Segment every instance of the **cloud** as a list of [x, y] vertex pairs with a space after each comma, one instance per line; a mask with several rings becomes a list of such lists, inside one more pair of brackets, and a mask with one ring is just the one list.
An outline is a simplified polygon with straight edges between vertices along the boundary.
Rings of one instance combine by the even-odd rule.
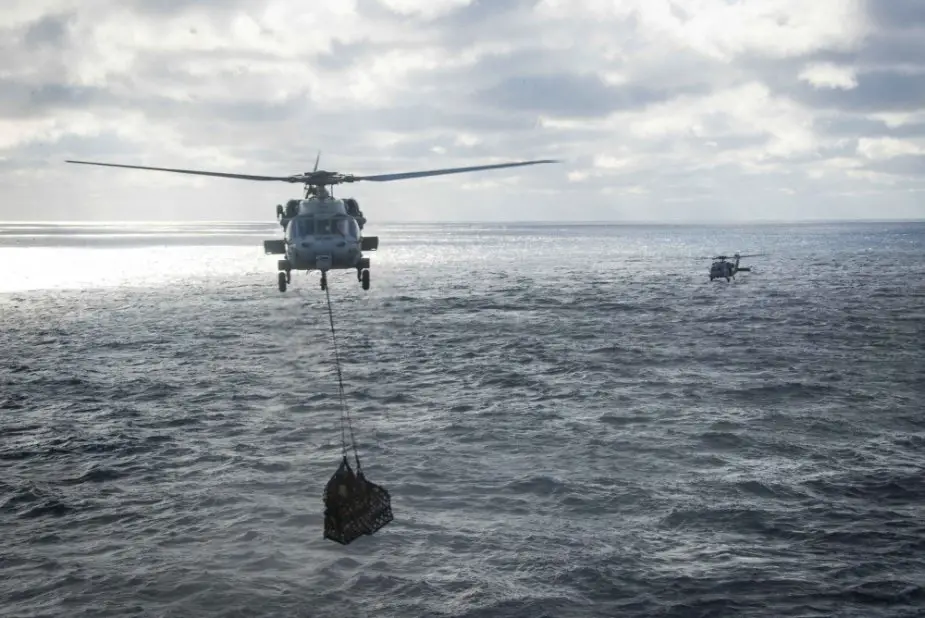
[[559, 158], [561, 164], [336, 189], [359, 198], [371, 220], [590, 219], [678, 221], [863, 217], [925, 217], [925, 111], [925, 11], [917, 0], [760, 0], [319, 0], [307, 3], [290, 0], [8, 0], [0, 6], [0, 219], [274, 219], [275, 204], [299, 193], [294, 186], [65, 165], [66, 158], [280, 175], [310, 170], [319, 149], [324, 169], [363, 174], [535, 158]]
[[925, 5], [919, 0], [890, 0], [886, 2], [871, 0], [868, 5], [869, 15], [872, 21], [888, 30], [893, 29], [916, 29], [921, 30], [925, 24]]
[[557, 73], [559, 74], [526, 75], [508, 78], [489, 88], [480, 91], [475, 100], [484, 107], [496, 106], [518, 113], [545, 113], [561, 116], [605, 116], [619, 110], [631, 110], [670, 99], [674, 93], [670, 91], [660, 91], [640, 86], [613, 85], [606, 82], [606, 78], [595, 74]]
[[807, 66], [798, 76], [799, 79], [807, 82], [817, 88], [834, 88], [846, 90], [856, 88], [858, 84], [856, 75], [854, 69], [840, 66], [830, 63], [819, 63]]
[[913, 141], [903, 140], [892, 138], [861, 138], [858, 143], [857, 150], [860, 155], [869, 159], [886, 159], [908, 155], [925, 155], [925, 146], [917, 144]]

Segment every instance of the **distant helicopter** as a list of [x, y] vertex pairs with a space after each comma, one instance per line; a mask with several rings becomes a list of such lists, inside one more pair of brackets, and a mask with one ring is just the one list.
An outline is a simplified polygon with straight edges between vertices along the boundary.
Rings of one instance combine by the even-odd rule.
[[738, 272], [747, 272], [751, 271], [751, 267], [739, 267], [740, 259], [747, 257], [757, 257], [765, 254], [743, 254], [736, 253], [732, 256], [735, 262], [728, 262], [729, 256], [722, 255], [709, 258], [700, 258], [703, 259], [710, 259], [714, 260], [710, 269], [710, 282], [716, 279], [723, 278], [728, 282], [735, 277]]
[[370, 288], [370, 258], [363, 255], [363, 251], [376, 251], [378, 247], [378, 236], [363, 236], [361, 231], [367, 221], [354, 198], [336, 199], [327, 188], [337, 184], [364, 181], [382, 182], [557, 162], [548, 159], [364, 176], [319, 170], [320, 152], [313, 171], [289, 176], [264, 176], [71, 160], [65, 162], [70, 163], [189, 174], [259, 181], [278, 181], [304, 184], [304, 198], [287, 200], [285, 208], [280, 204], [276, 209], [277, 218], [284, 231], [283, 240], [264, 240], [265, 254], [284, 255], [284, 259], [278, 260], [278, 288], [283, 293], [291, 281], [291, 270], [321, 270], [321, 290], [327, 289], [327, 271], [355, 269], [364, 291]]

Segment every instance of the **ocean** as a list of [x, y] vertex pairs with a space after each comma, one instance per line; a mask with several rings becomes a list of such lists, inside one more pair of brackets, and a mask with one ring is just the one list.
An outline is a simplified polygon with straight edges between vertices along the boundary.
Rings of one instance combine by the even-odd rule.
[[[899, 617], [925, 613], [925, 223], [839, 223], [690, 226], [519, 224], [378, 224], [373, 220], [363, 232], [381, 237], [368, 292], [351, 272], [331, 272], [329, 285], [347, 400], [364, 472], [391, 492], [394, 522], [345, 547], [322, 539], [322, 490], [341, 459], [340, 407], [326, 303], [317, 273], [294, 273], [288, 292], [277, 291], [276, 256], [263, 255], [262, 240], [280, 237], [275, 223], [0, 224], [0, 595], [4, 616], [363, 617], [569, 618], [602, 616]], [[710, 255], [759, 252], [732, 283], [708, 281]]]

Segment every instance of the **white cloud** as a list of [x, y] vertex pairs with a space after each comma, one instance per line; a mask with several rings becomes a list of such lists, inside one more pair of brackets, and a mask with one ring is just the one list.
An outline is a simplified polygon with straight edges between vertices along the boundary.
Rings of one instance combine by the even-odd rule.
[[451, 12], [456, 9], [469, 5], [472, 0], [381, 0], [382, 3], [391, 10], [403, 15], [419, 16], [427, 19], [431, 19]]
[[858, 143], [857, 152], [862, 156], [868, 159], [889, 159], [905, 155], [925, 155], [925, 140], [902, 140], [894, 138], [861, 138]]
[[857, 87], [858, 83], [854, 69], [850, 67], [843, 67], [835, 65], [831, 63], [817, 63], [808, 66], [798, 75], [800, 79], [820, 88], [832, 88], [849, 90]]
[[599, 23], [636, 17], [641, 27], [636, 34], [658, 44], [680, 46], [719, 60], [728, 61], [741, 54], [756, 53], [776, 57], [797, 56], [824, 49], [853, 49], [868, 31], [863, 4], [860, 0], [762, 0], [758, 2], [730, 2], [726, 0], [625, 0], [619, 3], [608, 0], [540, 0], [541, 10], [551, 19], [595, 20]]
[[[202, 219], [272, 219], [273, 205], [297, 193], [297, 187], [64, 165], [68, 158], [285, 175], [310, 169], [320, 149], [323, 168], [362, 174], [533, 158], [561, 158], [563, 164], [480, 174], [338, 188], [337, 193], [357, 195], [372, 221], [402, 219], [516, 219], [625, 217], [647, 219], [802, 216], [836, 218], [850, 195], [852, 213], [902, 217], [921, 208], [915, 199], [924, 177], [925, 85], [908, 75], [925, 70], [925, 44], [908, 29], [909, 7], [844, 0], [732, 2], [728, 0], [321, 0], [308, 3], [287, 0], [7, 0], [0, 8], [0, 219], [68, 218], [149, 219], [184, 213]], [[584, 209], [562, 208], [562, 194]]]

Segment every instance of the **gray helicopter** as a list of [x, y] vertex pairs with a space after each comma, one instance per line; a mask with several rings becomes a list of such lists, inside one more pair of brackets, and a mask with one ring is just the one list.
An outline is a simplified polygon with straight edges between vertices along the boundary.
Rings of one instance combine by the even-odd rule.
[[319, 170], [320, 152], [313, 171], [289, 176], [266, 176], [71, 160], [67, 163], [170, 172], [256, 181], [276, 181], [304, 184], [304, 198], [288, 200], [285, 205], [276, 205], [277, 218], [284, 231], [283, 240], [264, 240], [264, 253], [283, 256], [278, 262], [278, 286], [280, 292], [285, 292], [293, 270], [312, 271], [321, 271], [321, 290], [327, 289], [327, 271], [355, 269], [363, 290], [370, 288], [370, 259], [362, 253], [378, 250], [378, 236], [363, 236], [362, 231], [366, 220], [355, 198], [335, 198], [327, 188], [339, 184], [363, 181], [382, 182], [558, 162], [548, 159], [364, 176]]
[[732, 256], [733, 262], [728, 262], [729, 256], [721, 255], [710, 258], [699, 258], [702, 259], [710, 259], [714, 260], [711, 265], [709, 277], [711, 282], [715, 280], [724, 278], [728, 283], [739, 272], [751, 272], [751, 267], [739, 267], [740, 258], [761, 256], [766, 254], [742, 254], [736, 253]]

